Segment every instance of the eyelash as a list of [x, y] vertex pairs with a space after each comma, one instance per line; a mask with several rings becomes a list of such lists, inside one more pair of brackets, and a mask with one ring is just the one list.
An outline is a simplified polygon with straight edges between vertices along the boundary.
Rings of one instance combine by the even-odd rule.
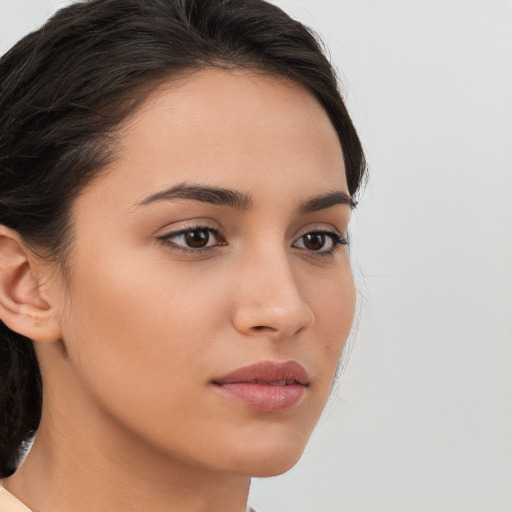
[[318, 229], [309, 231], [300, 236], [294, 243], [294, 244], [308, 235], [322, 235], [331, 239], [332, 246], [329, 250], [319, 251], [309, 250], [306, 248], [297, 248], [306, 251], [315, 256], [324, 257], [332, 257], [341, 245], [342, 246], [348, 247], [349, 243], [348, 238], [339, 234], [338, 232], [324, 229]]
[[[196, 232], [205, 232], [217, 238], [221, 237], [219, 230], [208, 226], [194, 225], [196, 226], [188, 226], [180, 230], [168, 233], [158, 238], [159, 243], [174, 251], [196, 254], [205, 253], [219, 247], [229, 244], [224, 240], [214, 245], [198, 248], [192, 248], [177, 244], [171, 240], [184, 235]], [[323, 257], [332, 257], [336, 251], [341, 246], [349, 246], [349, 240], [345, 236], [341, 236], [338, 232], [322, 229], [316, 229], [305, 233], [298, 238], [294, 243], [294, 245], [300, 240], [309, 235], [322, 235], [331, 239], [332, 243], [332, 247], [328, 250], [321, 251], [309, 250], [305, 248], [296, 247], [297, 249], [307, 251], [316, 256]]]
[[227, 245], [227, 242], [218, 243], [214, 245], [201, 248], [192, 248], [177, 244], [170, 240], [190, 233], [199, 232], [207, 232], [209, 236], [213, 235], [216, 239], [220, 237], [219, 230], [206, 226], [194, 225], [192, 226], [188, 226], [180, 230], [168, 233], [162, 237], [158, 237], [158, 241], [171, 250], [182, 252], [195, 254], [202, 253], [213, 249], [217, 247]]

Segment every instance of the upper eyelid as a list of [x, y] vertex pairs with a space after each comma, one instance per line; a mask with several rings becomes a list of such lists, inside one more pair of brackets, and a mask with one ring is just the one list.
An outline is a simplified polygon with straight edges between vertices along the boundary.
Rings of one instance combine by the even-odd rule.
[[320, 225], [321, 224], [306, 226], [296, 231], [294, 240], [295, 240], [309, 233], [319, 232], [327, 234], [331, 233], [339, 237], [346, 237], [346, 232], [338, 229], [331, 224], [324, 224]]
[[[173, 239], [182, 236], [189, 232], [198, 230], [207, 231], [215, 237], [218, 238], [224, 238], [218, 229], [210, 227], [204, 226], [198, 226], [196, 227], [190, 227], [172, 231], [163, 234], [156, 237], [158, 241], [166, 242], [170, 245], [174, 245], [177, 247], [183, 247], [182, 245], [171, 241]], [[207, 246], [203, 248], [192, 249], [195, 251], [199, 251], [208, 249], [212, 249], [217, 246], [222, 245], [228, 245], [226, 244], [223, 243], [212, 246]]]
[[208, 231], [217, 234], [219, 233], [219, 230], [216, 228], [204, 226], [198, 226], [196, 227], [186, 227], [179, 229], [170, 231], [165, 234], [161, 235], [159, 238], [165, 237], [178, 236], [187, 233], [191, 231]]
[[[156, 234], [157, 238], [164, 236], [179, 234], [184, 232], [191, 231], [201, 229], [219, 232], [223, 230], [219, 223], [215, 222], [212, 220], [204, 220], [187, 220], [168, 224], [158, 229], [155, 233], [164, 233], [161, 235]], [[175, 227], [173, 226], [178, 225]]]
[[[199, 224], [195, 224], [171, 231], [157, 237], [157, 240], [161, 243], [176, 251], [191, 254], [206, 254], [216, 250], [220, 247], [230, 245], [228, 240], [222, 235], [218, 229], [212, 227]], [[294, 247], [298, 240], [308, 234], [315, 233], [321, 233], [326, 235], [332, 239], [332, 246], [329, 250], [321, 251], [308, 251], [308, 249], [296, 248], [320, 256], [333, 255], [339, 245], [349, 245], [348, 233], [341, 232], [332, 225], [328, 227], [312, 227], [304, 230], [302, 234], [294, 236], [291, 246]], [[208, 231], [218, 238], [221, 238], [220, 243], [218, 239], [214, 245], [197, 248], [193, 248], [171, 241], [175, 237], [183, 236], [185, 233], [195, 230], [201, 230]]]
[[[347, 234], [340, 233], [338, 229], [311, 229], [305, 231], [301, 234], [293, 238], [292, 246], [299, 240], [308, 234], [315, 233], [321, 233], [331, 237], [337, 242], [342, 241], [348, 245], [349, 240]], [[160, 240], [167, 241], [175, 237], [181, 236], [191, 231], [198, 230], [210, 231], [216, 237], [222, 236], [217, 229], [205, 226], [197, 226], [195, 227], [190, 227], [168, 232], [169, 233], [156, 237]], [[211, 249], [216, 246], [208, 246], [202, 249]], [[181, 244], [173, 244], [177, 246], [181, 248]], [[225, 240], [226, 244], [218, 244], [221, 245], [229, 245]], [[203, 250], [198, 247], [197, 251]]]
[[348, 237], [347, 233], [342, 233], [337, 230], [327, 230], [318, 229], [314, 230], [307, 231], [295, 238], [293, 244], [305, 236], [312, 233], [320, 233], [336, 240], [337, 241], [342, 241], [348, 243]]
[[222, 242], [214, 245], [197, 248], [188, 247], [184, 245], [171, 240], [173, 239], [182, 236], [191, 231], [200, 230], [207, 231], [213, 234], [216, 238], [222, 237], [217, 229], [210, 227], [200, 225], [193, 227], [187, 227], [165, 233], [156, 237], [157, 242], [175, 251], [191, 254], [199, 254], [214, 250], [221, 246], [228, 245]]
[[[170, 229], [169, 227], [158, 229], [165, 232], [161, 235], [157, 236], [157, 238], [176, 236], [190, 231], [199, 230], [204, 230], [219, 234], [223, 231], [222, 227], [218, 224], [214, 226], [205, 222], [195, 222], [185, 221], [181, 227]], [[331, 233], [341, 237], [346, 237], [346, 232], [338, 229], [330, 223], [329, 225], [317, 226], [307, 226], [296, 231], [292, 238], [295, 240], [309, 233], [320, 232], [328, 234]]]

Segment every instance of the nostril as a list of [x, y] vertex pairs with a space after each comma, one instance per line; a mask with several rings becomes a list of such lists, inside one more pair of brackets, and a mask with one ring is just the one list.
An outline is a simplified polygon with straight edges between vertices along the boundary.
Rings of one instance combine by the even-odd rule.
[[277, 330], [269, 326], [259, 325], [258, 326], [254, 326], [251, 328], [255, 331], [272, 330]]

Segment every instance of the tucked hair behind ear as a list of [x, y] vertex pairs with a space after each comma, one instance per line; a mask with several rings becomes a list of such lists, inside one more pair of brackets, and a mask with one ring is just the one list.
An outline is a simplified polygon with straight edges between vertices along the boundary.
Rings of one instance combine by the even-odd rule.
[[0, 425], [0, 441], [1, 467], [2, 477], [8, 476], [15, 471], [24, 443], [34, 435], [39, 424], [42, 400], [41, 377], [37, 360], [30, 340], [11, 331], [0, 321], [0, 417], [2, 421]]
[[[16, 231], [43, 255], [65, 265], [68, 252], [72, 249], [72, 230], [69, 224], [69, 210], [74, 198], [116, 155], [116, 132], [121, 124], [158, 85], [192, 71], [211, 66], [247, 69], [292, 79], [309, 90], [324, 108], [337, 132], [344, 155], [349, 192], [353, 195], [357, 192], [365, 171], [364, 157], [360, 142], [339, 92], [335, 74], [313, 33], [274, 5], [262, 0], [91, 0], [76, 3], [59, 11], [43, 28], [25, 37], [0, 60], [0, 223]], [[0, 475], [6, 476], [15, 470], [25, 441], [34, 435], [41, 417], [42, 391], [41, 378], [32, 342], [10, 330], [0, 322]]]

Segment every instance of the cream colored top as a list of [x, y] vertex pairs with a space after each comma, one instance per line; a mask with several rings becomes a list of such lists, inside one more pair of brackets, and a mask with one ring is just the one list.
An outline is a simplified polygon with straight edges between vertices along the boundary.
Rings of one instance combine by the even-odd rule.
[[[31, 510], [9, 492], [0, 485], [0, 512], [31, 512]], [[248, 512], [256, 512], [254, 509], [250, 508], [249, 507]]]
[[27, 507], [4, 488], [0, 486], [0, 512], [31, 512], [29, 508]]

